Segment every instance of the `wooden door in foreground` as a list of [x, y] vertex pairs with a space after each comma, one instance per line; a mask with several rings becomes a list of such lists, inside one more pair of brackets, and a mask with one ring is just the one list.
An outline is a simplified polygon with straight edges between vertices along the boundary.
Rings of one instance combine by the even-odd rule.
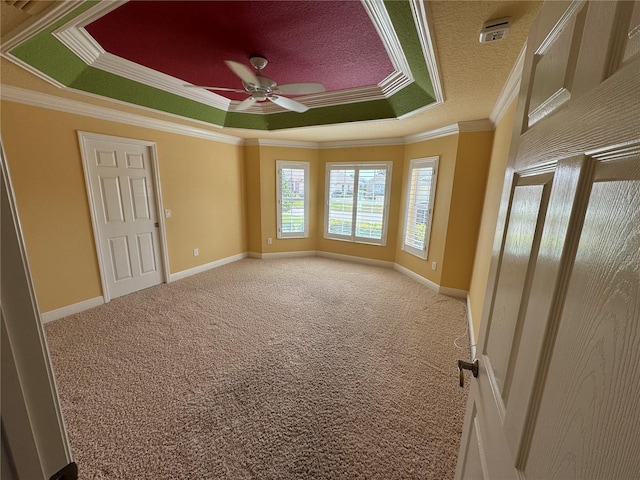
[[640, 470], [640, 382], [637, 374], [640, 361], [640, 54], [640, 2], [574, 2], [547, 2], [530, 30], [511, 154], [504, 187], [489, 282], [478, 345], [479, 375], [472, 382], [457, 468], [456, 478], [513, 479], [636, 479]]

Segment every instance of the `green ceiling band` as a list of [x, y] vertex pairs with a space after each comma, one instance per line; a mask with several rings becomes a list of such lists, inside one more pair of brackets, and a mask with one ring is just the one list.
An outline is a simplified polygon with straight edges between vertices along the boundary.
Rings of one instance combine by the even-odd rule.
[[51, 33], [99, 2], [88, 0], [48, 28], [11, 50], [11, 54], [67, 87], [115, 99], [132, 104], [224, 127], [263, 130], [273, 130], [309, 126], [396, 118], [433, 103], [435, 95], [414, 22], [409, 2], [386, 1], [385, 6], [396, 31], [415, 81], [388, 98], [384, 99], [313, 108], [302, 114], [287, 111], [263, 115], [226, 111], [189, 99], [89, 66], [69, 50]]

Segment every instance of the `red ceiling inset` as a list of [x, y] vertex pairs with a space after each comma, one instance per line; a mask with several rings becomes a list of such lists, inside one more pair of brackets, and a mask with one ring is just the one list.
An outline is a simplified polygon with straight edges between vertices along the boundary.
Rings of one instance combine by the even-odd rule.
[[[377, 84], [394, 71], [385, 48], [362, 4], [357, 1], [130, 1], [87, 26], [87, 30], [104, 49], [110, 53], [193, 84], [237, 88], [242, 88], [240, 80], [224, 65], [224, 60], [234, 60], [250, 66], [248, 59], [254, 55], [265, 56], [269, 62], [263, 73], [280, 84], [300, 82], [321, 82], [330, 91]], [[245, 97], [223, 92], [215, 92], [233, 99], [240, 99]]]

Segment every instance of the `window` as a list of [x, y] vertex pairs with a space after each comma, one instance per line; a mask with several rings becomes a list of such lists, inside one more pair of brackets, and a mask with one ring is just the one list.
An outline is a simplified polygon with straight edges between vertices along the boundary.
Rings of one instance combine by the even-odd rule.
[[438, 157], [411, 160], [409, 167], [408, 185], [403, 246], [403, 250], [424, 259], [427, 258], [429, 239], [431, 226], [437, 174]]
[[297, 238], [308, 237], [308, 206], [309, 162], [276, 161], [277, 180], [276, 184], [277, 194], [277, 238]]
[[385, 245], [386, 239], [389, 193], [390, 189], [392, 162], [372, 162], [370, 163], [327, 163], [326, 180], [325, 238], [335, 239], [356, 242]]

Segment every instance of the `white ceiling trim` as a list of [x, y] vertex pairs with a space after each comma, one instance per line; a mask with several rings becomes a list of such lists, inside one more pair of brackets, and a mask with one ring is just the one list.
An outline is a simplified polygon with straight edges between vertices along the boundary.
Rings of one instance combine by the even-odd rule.
[[526, 49], [526, 42], [525, 42], [508, 77], [502, 90], [491, 112], [489, 117], [496, 127], [498, 123], [499, 123], [514, 99], [516, 98], [519, 92], [521, 77], [522, 74]]
[[[370, 86], [316, 94], [296, 97], [296, 100], [311, 108], [339, 105], [376, 100], [382, 100], [386, 98], [381, 91], [379, 86]], [[242, 112], [245, 113], [262, 114], [286, 112], [287, 110], [269, 101], [257, 102], [248, 109]], [[241, 101], [231, 101], [231, 112]]]
[[483, 120], [467, 122], [461, 122], [436, 129], [400, 138], [392, 138], [339, 141], [331, 142], [313, 142], [265, 139], [249, 139], [245, 140], [241, 138], [166, 121], [77, 101], [3, 84], [0, 89], [0, 96], [2, 100], [84, 116], [183, 135], [211, 140], [234, 145], [248, 145], [273, 146], [293, 148], [324, 149], [405, 145], [461, 133], [462, 132], [485, 131], [494, 129], [491, 120]]
[[0, 42], [0, 52], [5, 53], [9, 51], [18, 45], [26, 41], [78, 6], [84, 0], [68, 0], [70, 1], [56, 3], [55, 6], [51, 7], [32, 18], [25, 23], [21, 24], [15, 29], [2, 36]]
[[243, 142], [245, 146], [263, 146], [280, 147], [295, 148], [318, 149], [320, 144], [316, 142], [294, 141], [266, 139], [255, 138], [251, 139], [247, 139]]
[[415, 134], [404, 137], [405, 144], [411, 144], [443, 137], [451, 135], [458, 134], [459, 132], [458, 124], [453, 124], [429, 131]]
[[431, 33], [432, 31], [429, 17], [426, 12], [425, 3], [421, 0], [411, 0], [410, 4], [421, 45], [424, 57], [426, 61], [434, 92], [436, 102], [440, 103], [444, 101], [444, 97], [437, 60], [435, 42]]
[[21, 67], [36, 77], [41, 79], [48, 83], [52, 84], [59, 88], [66, 88], [66, 86], [49, 76], [36, 69], [29, 64], [16, 57], [9, 53], [5, 53], [1, 56]]
[[396, 71], [378, 84], [385, 95], [390, 96], [399, 91], [414, 81], [410, 67], [405, 54], [383, 2], [372, 0], [362, 0], [363, 5], [381, 39], [394, 68]]
[[404, 145], [405, 143], [403, 138], [384, 138], [380, 139], [356, 140], [343, 141], [327, 142], [320, 142], [320, 149], [329, 149], [346, 148], [361, 147], [384, 146], [393, 146]]
[[70, 50], [89, 66], [144, 84], [226, 111], [229, 109], [230, 101], [226, 98], [203, 89], [193, 89], [184, 87], [185, 82], [176, 78], [135, 63], [107, 52], [101, 46], [86, 30], [85, 26], [127, 2], [119, 1], [114, 3], [108, 2], [102, 2], [91, 8], [56, 30], [52, 34]]
[[[88, 65], [207, 105], [227, 111], [232, 110], [239, 103], [205, 89], [194, 89], [184, 86], [184, 81], [143, 66], [106, 52], [84, 27], [125, 3], [127, 0], [120, 0], [116, 2], [101, 2], [76, 17], [52, 33], [71, 51]], [[405, 55], [387, 12], [382, 3], [375, 0], [363, 0], [363, 4], [375, 27], [396, 70], [376, 86], [369, 86], [298, 97], [297, 99], [311, 108], [339, 105], [365, 101], [382, 100], [392, 95], [414, 81]], [[254, 105], [243, 113], [264, 114], [285, 111], [282, 107], [265, 102]]]
[[3, 100], [94, 118], [177, 134], [217, 141], [234, 145], [240, 145], [244, 142], [241, 138], [166, 121], [155, 119], [140, 115], [124, 112], [108, 108], [28, 90], [8, 85], [2, 85], [0, 96]]

